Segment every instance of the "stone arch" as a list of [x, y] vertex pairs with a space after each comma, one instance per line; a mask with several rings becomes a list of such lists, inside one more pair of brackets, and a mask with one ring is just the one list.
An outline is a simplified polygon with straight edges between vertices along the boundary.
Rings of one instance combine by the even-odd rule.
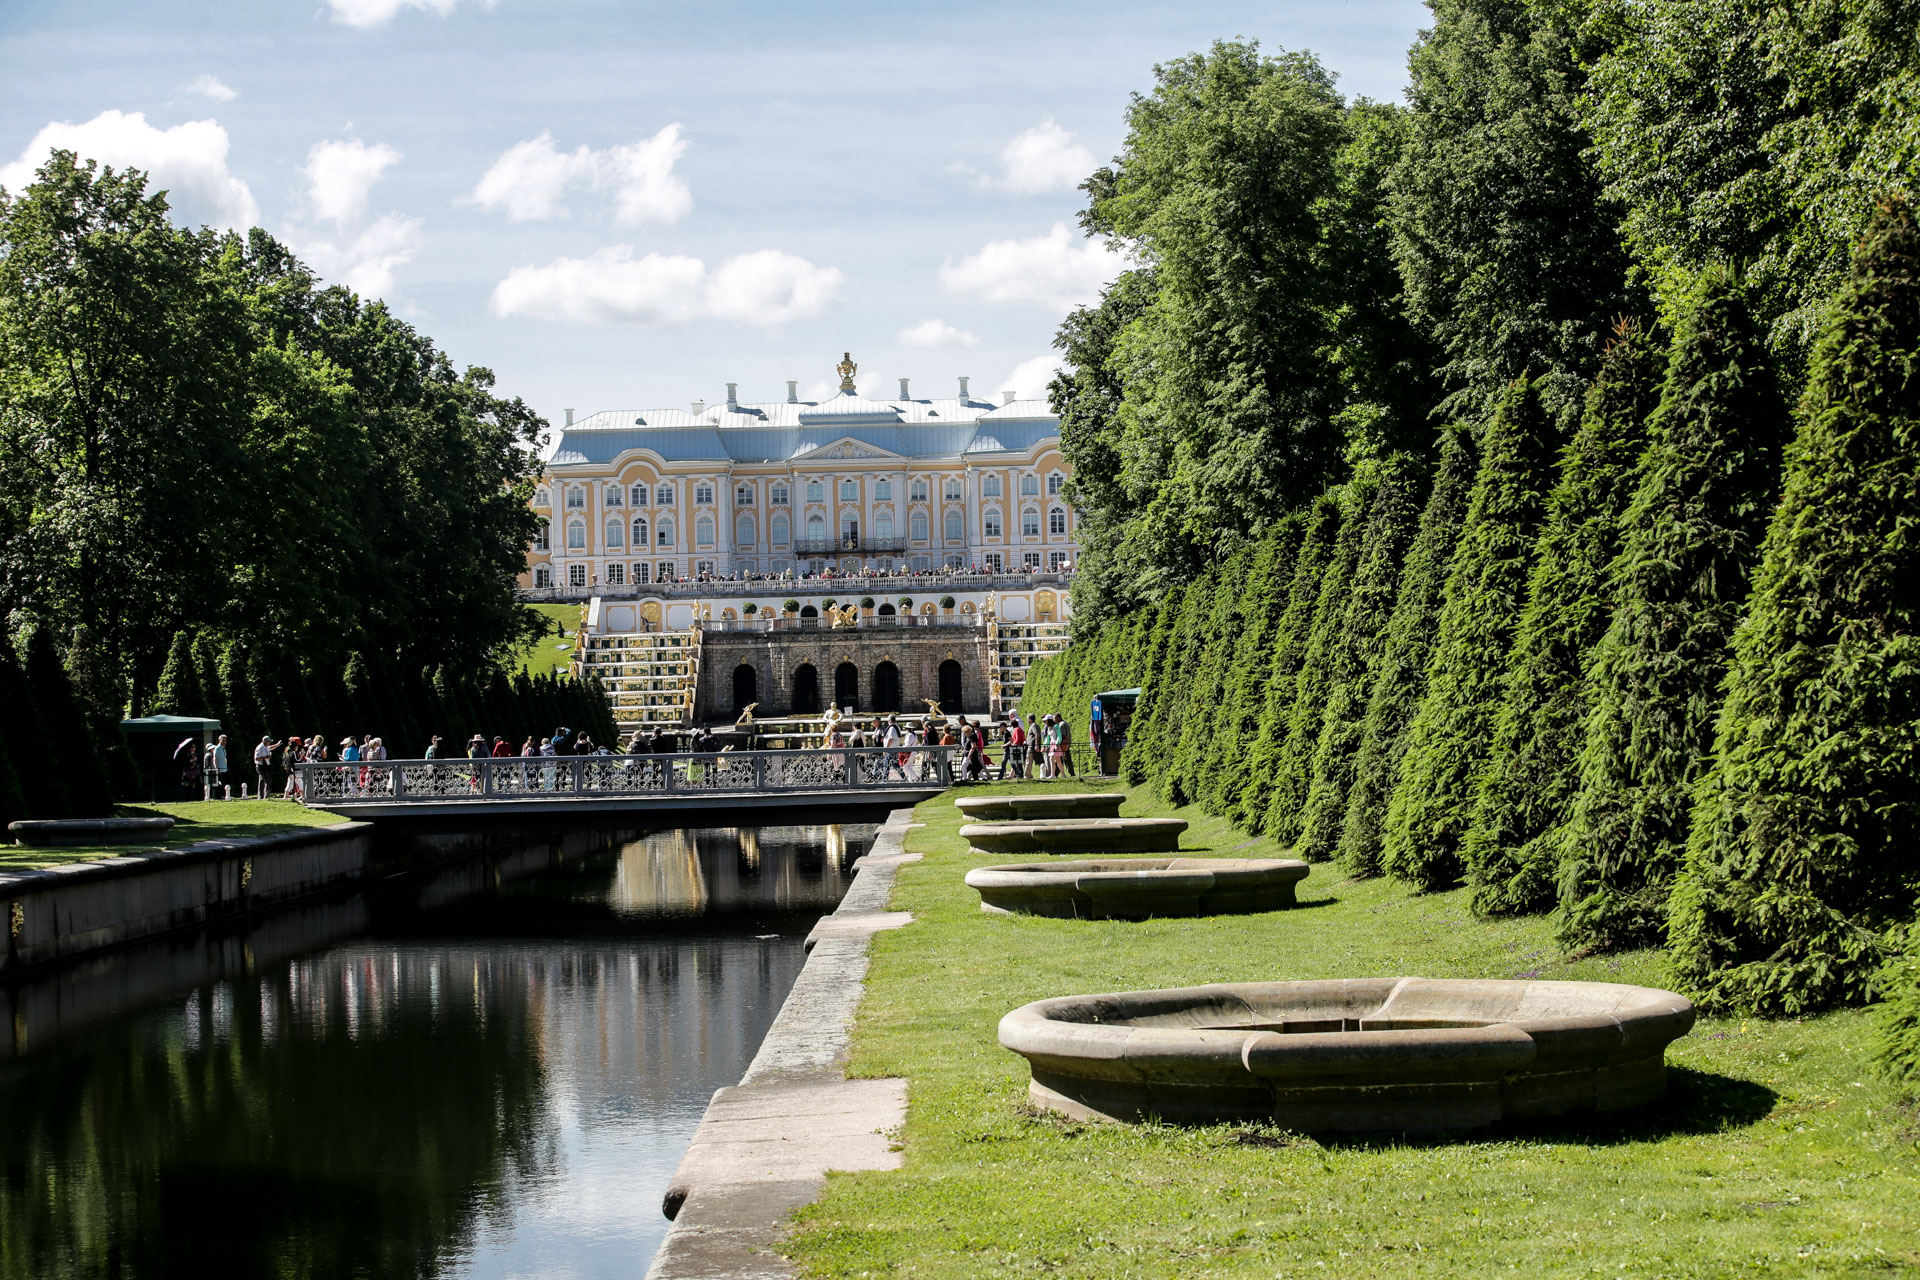
[[962, 665], [955, 659], [950, 658], [943, 661], [938, 670], [938, 700], [943, 713], [956, 714], [963, 710], [964, 683]]
[[805, 715], [818, 714], [821, 710], [820, 687], [818, 672], [811, 662], [800, 664], [793, 672], [793, 686], [792, 709], [795, 714]]
[[890, 660], [882, 660], [874, 669], [872, 680], [872, 710], [881, 713], [897, 712], [901, 710], [901, 674], [896, 664]]
[[886, 617], [895, 616], [896, 611], [894, 606], [889, 603], [881, 603], [877, 609], [877, 616]]
[[799, 616], [804, 619], [817, 619], [819, 615], [818, 610], [813, 604], [804, 604], [801, 609]]
[[732, 678], [733, 711], [737, 714], [753, 703], [759, 701], [758, 684], [758, 673], [750, 663], [742, 662], [734, 670]]
[[854, 711], [859, 711], [859, 674], [857, 666], [850, 660], [844, 660], [835, 668], [834, 689], [834, 705]]

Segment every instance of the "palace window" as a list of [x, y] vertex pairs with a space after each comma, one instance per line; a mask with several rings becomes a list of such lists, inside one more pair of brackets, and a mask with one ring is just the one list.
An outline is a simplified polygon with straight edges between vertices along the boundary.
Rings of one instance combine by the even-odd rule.
[[910, 517], [910, 537], [917, 542], [925, 542], [929, 536], [929, 521], [927, 512], [923, 510], [914, 510]]
[[715, 523], [712, 517], [708, 515], [701, 515], [696, 521], [695, 531], [696, 535], [696, 547], [711, 548], [715, 542]]
[[910, 499], [914, 501], [927, 501], [929, 489], [925, 478], [914, 478], [910, 484]]
[[960, 480], [956, 478], [949, 478], [944, 481], [943, 489], [944, 501], [952, 502], [961, 500], [962, 494], [962, 486]]
[[1025, 474], [1020, 477], [1020, 493], [1022, 497], [1039, 496], [1039, 479], [1036, 475]]
[[1056, 507], [1051, 510], [1049, 517], [1049, 528], [1052, 535], [1065, 536], [1068, 531], [1067, 512], [1062, 508]]
[[787, 485], [783, 483], [776, 483], [770, 488], [770, 503], [774, 505], [789, 505], [789, 490]]
[[648, 544], [648, 522], [644, 516], [635, 516], [632, 521], [632, 544], [637, 548], [645, 548]]
[[1001, 536], [1001, 514], [997, 508], [988, 508], [982, 515], [983, 538], [996, 539]]
[[910, 558], [911, 571], [923, 573], [931, 571], [932, 564], [931, 557], [926, 555], [920, 555]]
[[882, 478], [875, 482], [874, 497], [876, 501], [891, 501], [892, 497], [890, 480]]
[[650, 487], [644, 483], [637, 483], [630, 486], [629, 496], [631, 505], [635, 507], [641, 507], [646, 505]]
[[777, 511], [770, 519], [770, 538], [773, 545], [779, 547], [786, 547], [790, 540], [790, 519], [786, 511]]
[[843, 479], [839, 485], [840, 500], [844, 502], [858, 501], [858, 482], [851, 479]]
[[1000, 554], [996, 552], [987, 552], [983, 558], [985, 568], [990, 572], [996, 574], [1002, 572], [1002, 563]]
[[607, 584], [611, 586], [620, 586], [625, 584], [625, 568], [623, 564], [617, 563], [611, 563], [606, 568]]
[[624, 522], [617, 517], [608, 520], [606, 524], [606, 546], [612, 548], [624, 546], [624, 535], [625, 529]]
[[996, 498], [1001, 497], [1001, 481], [998, 474], [989, 473], [982, 478], [981, 485], [981, 493], [983, 497]]
[[661, 547], [675, 547], [674, 525], [664, 519], [657, 524], [657, 545]]
[[569, 566], [569, 585], [575, 587], [584, 587], [587, 583], [587, 572], [585, 564], [574, 564]]
[[534, 538], [533, 546], [535, 550], [545, 552], [550, 550], [550, 533], [549, 526], [543, 523], [537, 531]]
[[957, 508], [948, 510], [945, 515], [944, 524], [945, 541], [949, 543], [958, 543], [964, 541], [964, 530], [962, 513]]
[[742, 485], [736, 488], [736, 507], [750, 507], [754, 505], [755, 499], [754, 491], [751, 485]]
[[705, 482], [696, 486], [695, 495], [695, 505], [709, 505], [713, 503], [713, 487]]
[[660, 583], [669, 583], [675, 580], [676, 576], [675, 568], [672, 562], [664, 561], [656, 563], [655, 582]]
[[541, 486], [536, 489], [533, 498], [533, 505], [544, 507], [549, 505], [549, 492], [545, 486]]
[[824, 493], [822, 483], [816, 479], [808, 483], [806, 493], [806, 500], [811, 503], [823, 502]]
[[894, 535], [893, 515], [888, 511], [881, 511], [874, 517], [874, 538], [881, 540], [890, 540]]
[[842, 511], [840, 523], [840, 529], [843, 540], [857, 537], [858, 527], [858, 514], [855, 510]]
[[657, 487], [656, 494], [656, 506], [669, 507], [675, 505], [673, 486], [667, 484], [662, 484]]
[[813, 542], [818, 542], [826, 539], [824, 517], [818, 513], [813, 513], [808, 515], [806, 522], [806, 540]]
[[755, 543], [755, 525], [752, 517], [747, 514], [741, 514], [736, 518], [735, 531], [735, 544], [739, 547], [752, 547]]
[[647, 585], [650, 579], [649, 566], [643, 562], [637, 562], [632, 565], [632, 577], [634, 585]]
[[622, 487], [618, 484], [608, 485], [604, 495], [604, 505], [611, 507], [617, 507], [623, 505], [624, 495]]
[[569, 522], [567, 530], [567, 545], [569, 550], [584, 551], [586, 547], [586, 528], [584, 522], [577, 519]]
[[1049, 571], [1060, 572], [1068, 562], [1068, 554], [1062, 550], [1049, 553]]
[[713, 561], [709, 560], [700, 560], [696, 566], [696, 572], [700, 574], [711, 575], [715, 573], [715, 565]]
[[1064, 483], [1064, 475], [1056, 470], [1047, 477], [1047, 491], [1049, 496], [1057, 496], [1062, 492]]
[[1037, 571], [1041, 563], [1041, 554], [1037, 552], [1028, 552], [1023, 554], [1023, 563], [1025, 568], [1030, 571]]
[[584, 509], [586, 505], [586, 497], [584, 488], [580, 486], [570, 486], [566, 492], [566, 506], [570, 509]]
[[1023, 510], [1021, 517], [1021, 528], [1022, 536], [1026, 538], [1037, 538], [1040, 534], [1040, 519], [1038, 510], [1030, 508]]
[[546, 588], [551, 586], [551, 572], [548, 566], [543, 565], [535, 567], [533, 574], [533, 585], [537, 588]]

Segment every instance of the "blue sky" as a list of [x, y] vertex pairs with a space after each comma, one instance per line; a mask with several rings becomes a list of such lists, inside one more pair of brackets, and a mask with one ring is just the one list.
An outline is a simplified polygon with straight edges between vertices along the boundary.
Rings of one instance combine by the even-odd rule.
[[1399, 98], [1406, 50], [1428, 13], [1416, 0], [1276, 4], [988, 3], [934, 5], [717, 3], [669, 7], [600, 0], [203, 0], [7, 0], [0, 8], [0, 185], [16, 186], [53, 144], [152, 169], [191, 221], [259, 223], [291, 243], [324, 275], [385, 298], [464, 364], [483, 364], [544, 415], [715, 400], [736, 380], [743, 400], [782, 398], [789, 378], [811, 399], [826, 393], [841, 350], [853, 350], [863, 392], [892, 397], [904, 375], [917, 396], [953, 394], [955, 375], [970, 375], [975, 395], [1042, 386], [1053, 332], [1067, 305], [1091, 296], [1114, 261], [1074, 229], [1078, 177], [1119, 148], [1128, 93], [1150, 87], [1153, 64], [1234, 36], [1320, 54], [1348, 95]]

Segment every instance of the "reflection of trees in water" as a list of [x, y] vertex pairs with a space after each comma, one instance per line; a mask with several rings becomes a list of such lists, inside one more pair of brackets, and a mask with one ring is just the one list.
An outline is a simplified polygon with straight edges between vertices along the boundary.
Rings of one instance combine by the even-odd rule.
[[470, 1240], [480, 1220], [505, 1213], [512, 1182], [550, 1169], [555, 1155], [537, 1136], [551, 1132], [540, 1033], [542, 989], [524, 956], [366, 950], [300, 961], [260, 979], [202, 987], [184, 1002], [8, 1066], [0, 1077], [0, 1132], [7, 1134], [0, 1174], [0, 1274], [9, 1277], [220, 1275], [428, 1276]]

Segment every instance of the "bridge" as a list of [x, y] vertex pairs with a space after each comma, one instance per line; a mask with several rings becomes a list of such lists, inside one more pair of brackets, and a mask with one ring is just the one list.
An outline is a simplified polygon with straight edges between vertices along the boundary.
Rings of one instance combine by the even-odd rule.
[[350, 814], [357, 818], [488, 814], [551, 815], [594, 812], [667, 813], [681, 810], [847, 804], [908, 806], [935, 796], [958, 780], [964, 751], [956, 746], [839, 748], [691, 753], [309, 763], [297, 766], [306, 806]]

